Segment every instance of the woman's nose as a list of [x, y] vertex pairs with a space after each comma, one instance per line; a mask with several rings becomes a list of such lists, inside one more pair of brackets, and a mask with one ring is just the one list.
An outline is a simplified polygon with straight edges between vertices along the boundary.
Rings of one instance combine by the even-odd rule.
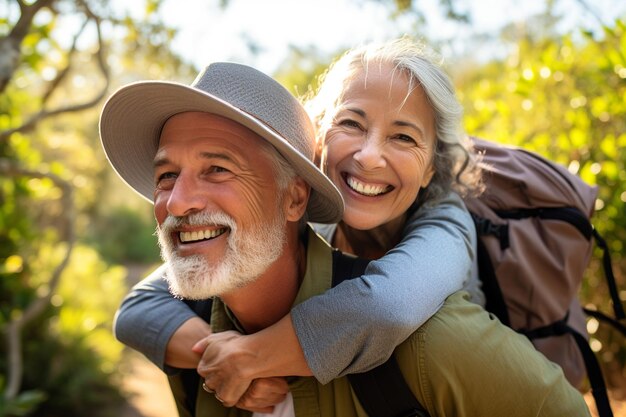
[[365, 169], [372, 169], [381, 168], [386, 166], [386, 161], [383, 154], [383, 141], [373, 135], [368, 135], [368, 137], [363, 141], [359, 150], [355, 153], [353, 158]]

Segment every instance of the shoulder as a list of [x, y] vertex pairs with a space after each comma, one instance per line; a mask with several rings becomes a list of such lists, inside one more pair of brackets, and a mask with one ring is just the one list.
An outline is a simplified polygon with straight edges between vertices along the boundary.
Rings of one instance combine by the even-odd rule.
[[[499, 334], [508, 337], [515, 333], [499, 322], [494, 316], [487, 312], [480, 306], [469, 301], [469, 294], [464, 291], [459, 291], [448, 297], [441, 308], [422, 326], [408, 339], [414, 344], [413, 348], [427, 348], [427, 354], [438, 352], [436, 356], [445, 356], [445, 352], [452, 353], [458, 351], [461, 342], [463, 350], [471, 349], [471, 345], [476, 344], [483, 345], [498, 344], [491, 339]], [[424, 342], [425, 346], [414, 345], [417, 340]], [[484, 347], [479, 350], [486, 351]]]
[[474, 240], [475, 228], [473, 220], [464, 202], [460, 196], [454, 192], [451, 192], [436, 201], [427, 203], [411, 213], [408, 218], [403, 233], [404, 236], [430, 226], [445, 230], [456, 235], [460, 232], [463, 236], [468, 236]]
[[[396, 354], [404, 372], [409, 372], [416, 366], [418, 370], [419, 386], [430, 409], [443, 414], [470, 407], [479, 415], [485, 410], [504, 411], [510, 402], [515, 400], [512, 396], [525, 398], [528, 408], [519, 415], [561, 415], [557, 414], [542, 414], [548, 403], [559, 403], [560, 410], [579, 407], [582, 397], [567, 382], [560, 368], [548, 360], [534, 348], [528, 339], [505, 326], [481, 307], [468, 301], [468, 294], [462, 291], [450, 296], [439, 311], [430, 319], [397, 350]], [[467, 398], [473, 398], [471, 405], [457, 395], [461, 392], [467, 394]]]
[[472, 222], [471, 216], [462, 198], [456, 192], [451, 192], [435, 201], [425, 203], [410, 214], [407, 223], [408, 224], [430, 219], [446, 219], [460, 221], [468, 224]]

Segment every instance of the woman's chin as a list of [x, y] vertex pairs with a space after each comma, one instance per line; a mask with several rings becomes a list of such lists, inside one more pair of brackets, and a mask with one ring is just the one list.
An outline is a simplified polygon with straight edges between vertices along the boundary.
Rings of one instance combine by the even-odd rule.
[[379, 216], [374, 215], [370, 212], [349, 213], [349, 209], [344, 212], [343, 222], [348, 226], [356, 230], [370, 230], [376, 228], [384, 223], [384, 220]]

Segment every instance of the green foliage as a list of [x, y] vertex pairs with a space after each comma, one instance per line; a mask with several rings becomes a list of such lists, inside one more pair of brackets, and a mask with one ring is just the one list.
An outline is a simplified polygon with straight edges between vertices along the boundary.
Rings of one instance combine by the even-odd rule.
[[[99, 91], [140, 78], [191, 79], [192, 69], [171, 53], [168, 46], [175, 32], [164, 26], [155, 16], [161, 0], [146, 0], [146, 14], [142, 19], [116, 17], [107, 2], [88, 0], [84, 2], [56, 1], [54, 9], [42, 8], [38, 10], [24, 38], [18, 39], [20, 59], [17, 67], [6, 66], [6, 55], [0, 56], [4, 70], [11, 72], [5, 88], [0, 89], [0, 168], [9, 160], [23, 176], [0, 175], [0, 329], [22, 314], [35, 300], [48, 293], [51, 275], [75, 236], [80, 243], [96, 236], [92, 228], [102, 216], [106, 221], [101, 237], [118, 246], [113, 258], [141, 262], [154, 260], [158, 253], [152, 233], [151, 215], [121, 209], [111, 214], [101, 200], [108, 192], [113, 175], [99, 145], [97, 121], [101, 103], [93, 101]], [[74, 245], [72, 256], [45, 311], [26, 324], [21, 334], [24, 373], [16, 396], [6, 400], [3, 395], [9, 384], [8, 344], [0, 344], [0, 416], [104, 415], [123, 399], [116, 371], [122, 347], [113, 337], [111, 330], [114, 313], [127, 289], [124, 269], [105, 260], [91, 247]], [[71, 184], [74, 196], [72, 228], [66, 223], [61, 191], [45, 174], [53, 174]], [[10, 2], [5, 6], [13, 12], [0, 19], [0, 42], [4, 42], [16, 23], [19, 10], [17, 3]], [[73, 35], [78, 37], [77, 49], [69, 51]], [[101, 44], [94, 35], [97, 25], [103, 36]], [[99, 52], [104, 65], [111, 65], [106, 71], [100, 69]], [[44, 2], [32, 1], [27, 4], [38, 7]], [[74, 107], [73, 111], [56, 111]], [[26, 172], [42, 173], [33, 176]], [[86, 30], [80, 31], [84, 21]], [[122, 238], [124, 230], [129, 238]]]
[[[19, 415], [20, 410], [35, 408], [30, 415], [91, 415], [94, 409], [111, 407], [123, 401], [115, 374], [116, 365], [120, 360], [122, 345], [117, 342], [110, 331], [115, 310], [127, 289], [125, 282], [126, 272], [124, 268], [108, 266], [92, 248], [80, 246], [74, 250], [71, 260], [62, 277], [61, 285], [51, 299], [51, 305], [44, 314], [25, 328], [22, 337], [24, 348], [24, 371], [23, 390], [20, 396], [5, 407], [5, 416]], [[31, 263], [33, 270], [49, 270], [62, 254], [56, 247], [44, 246], [39, 253], [41, 261]], [[31, 285], [23, 281], [22, 298], [30, 302], [41, 286]], [[3, 345], [0, 349], [0, 374], [6, 374], [6, 351]], [[27, 303], [13, 301], [12, 306]], [[33, 277], [31, 283], [38, 280]]]
[[155, 222], [148, 217], [148, 213], [142, 213], [135, 209], [125, 206], [121, 206], [108, 211], [102, 215], [94, 226], [88, 240], [100, 253], [107, 261], [114, 263], [154, 263], [160, 260], [156, 237], [154, 236]]
[[[34, 390], [30, 391], [22, 391], [15, 399], [7, 400], [4, 396], [0, 397], [0, 416], [13, 416], [18, 417], [30, 415], [36, 407], [46, 399], [46, 395], [40, 390]], [[0, 382], [0, 390], [4, 390], [4, 384]]]
[[[314, 48], [302, 49], [291, 47], [289, 54], [285, 61], [277, 71], [273, 75], [274, 78], [298, 97], [302, 97], [313, 93], [318, 88], [318, 81], [317, 77], [324, 72], [334, 55], [338, 55], [339, 51], [335, 54], [327, 55]], [[299, 68], [295, 72], [294, 68]]]

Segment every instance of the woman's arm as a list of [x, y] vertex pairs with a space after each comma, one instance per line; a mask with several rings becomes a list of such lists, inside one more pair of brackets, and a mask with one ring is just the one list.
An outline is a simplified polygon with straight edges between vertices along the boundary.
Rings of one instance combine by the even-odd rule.
[[201, 319], [182, 301], [173, 297], [168, 290], [168, 284], [164, 279], [165, 267], [161, 266], [139, 283], [133, 287], [131, 291], [125, 298], [116, 314], [113, 328], [115, 336], [119, 341], [143, 354], [156, 365], [167, 372], [171, 372], [167, 365], [179, 368], [194, 368], [197, 364], [199, 356], [190, 349], [198, 340], [210, 334], [210, 326]]
[[384, 362], [397, 346], [438, 310], [449, 295], [458, 290], [471, 278], [476, 238], [472, 218], [457, 194], [451, 194], [435, 206], [422, 208], [409, 220], [405, 228], [403, 240], [383, 257], [370, 263], [362, 277], [346, 281], [322, 295], [310, 299], [294, 308], [291, 313], [296, 333], [308, 365], [319, 382], [326, 383], [339, 376], [366, 371]]

